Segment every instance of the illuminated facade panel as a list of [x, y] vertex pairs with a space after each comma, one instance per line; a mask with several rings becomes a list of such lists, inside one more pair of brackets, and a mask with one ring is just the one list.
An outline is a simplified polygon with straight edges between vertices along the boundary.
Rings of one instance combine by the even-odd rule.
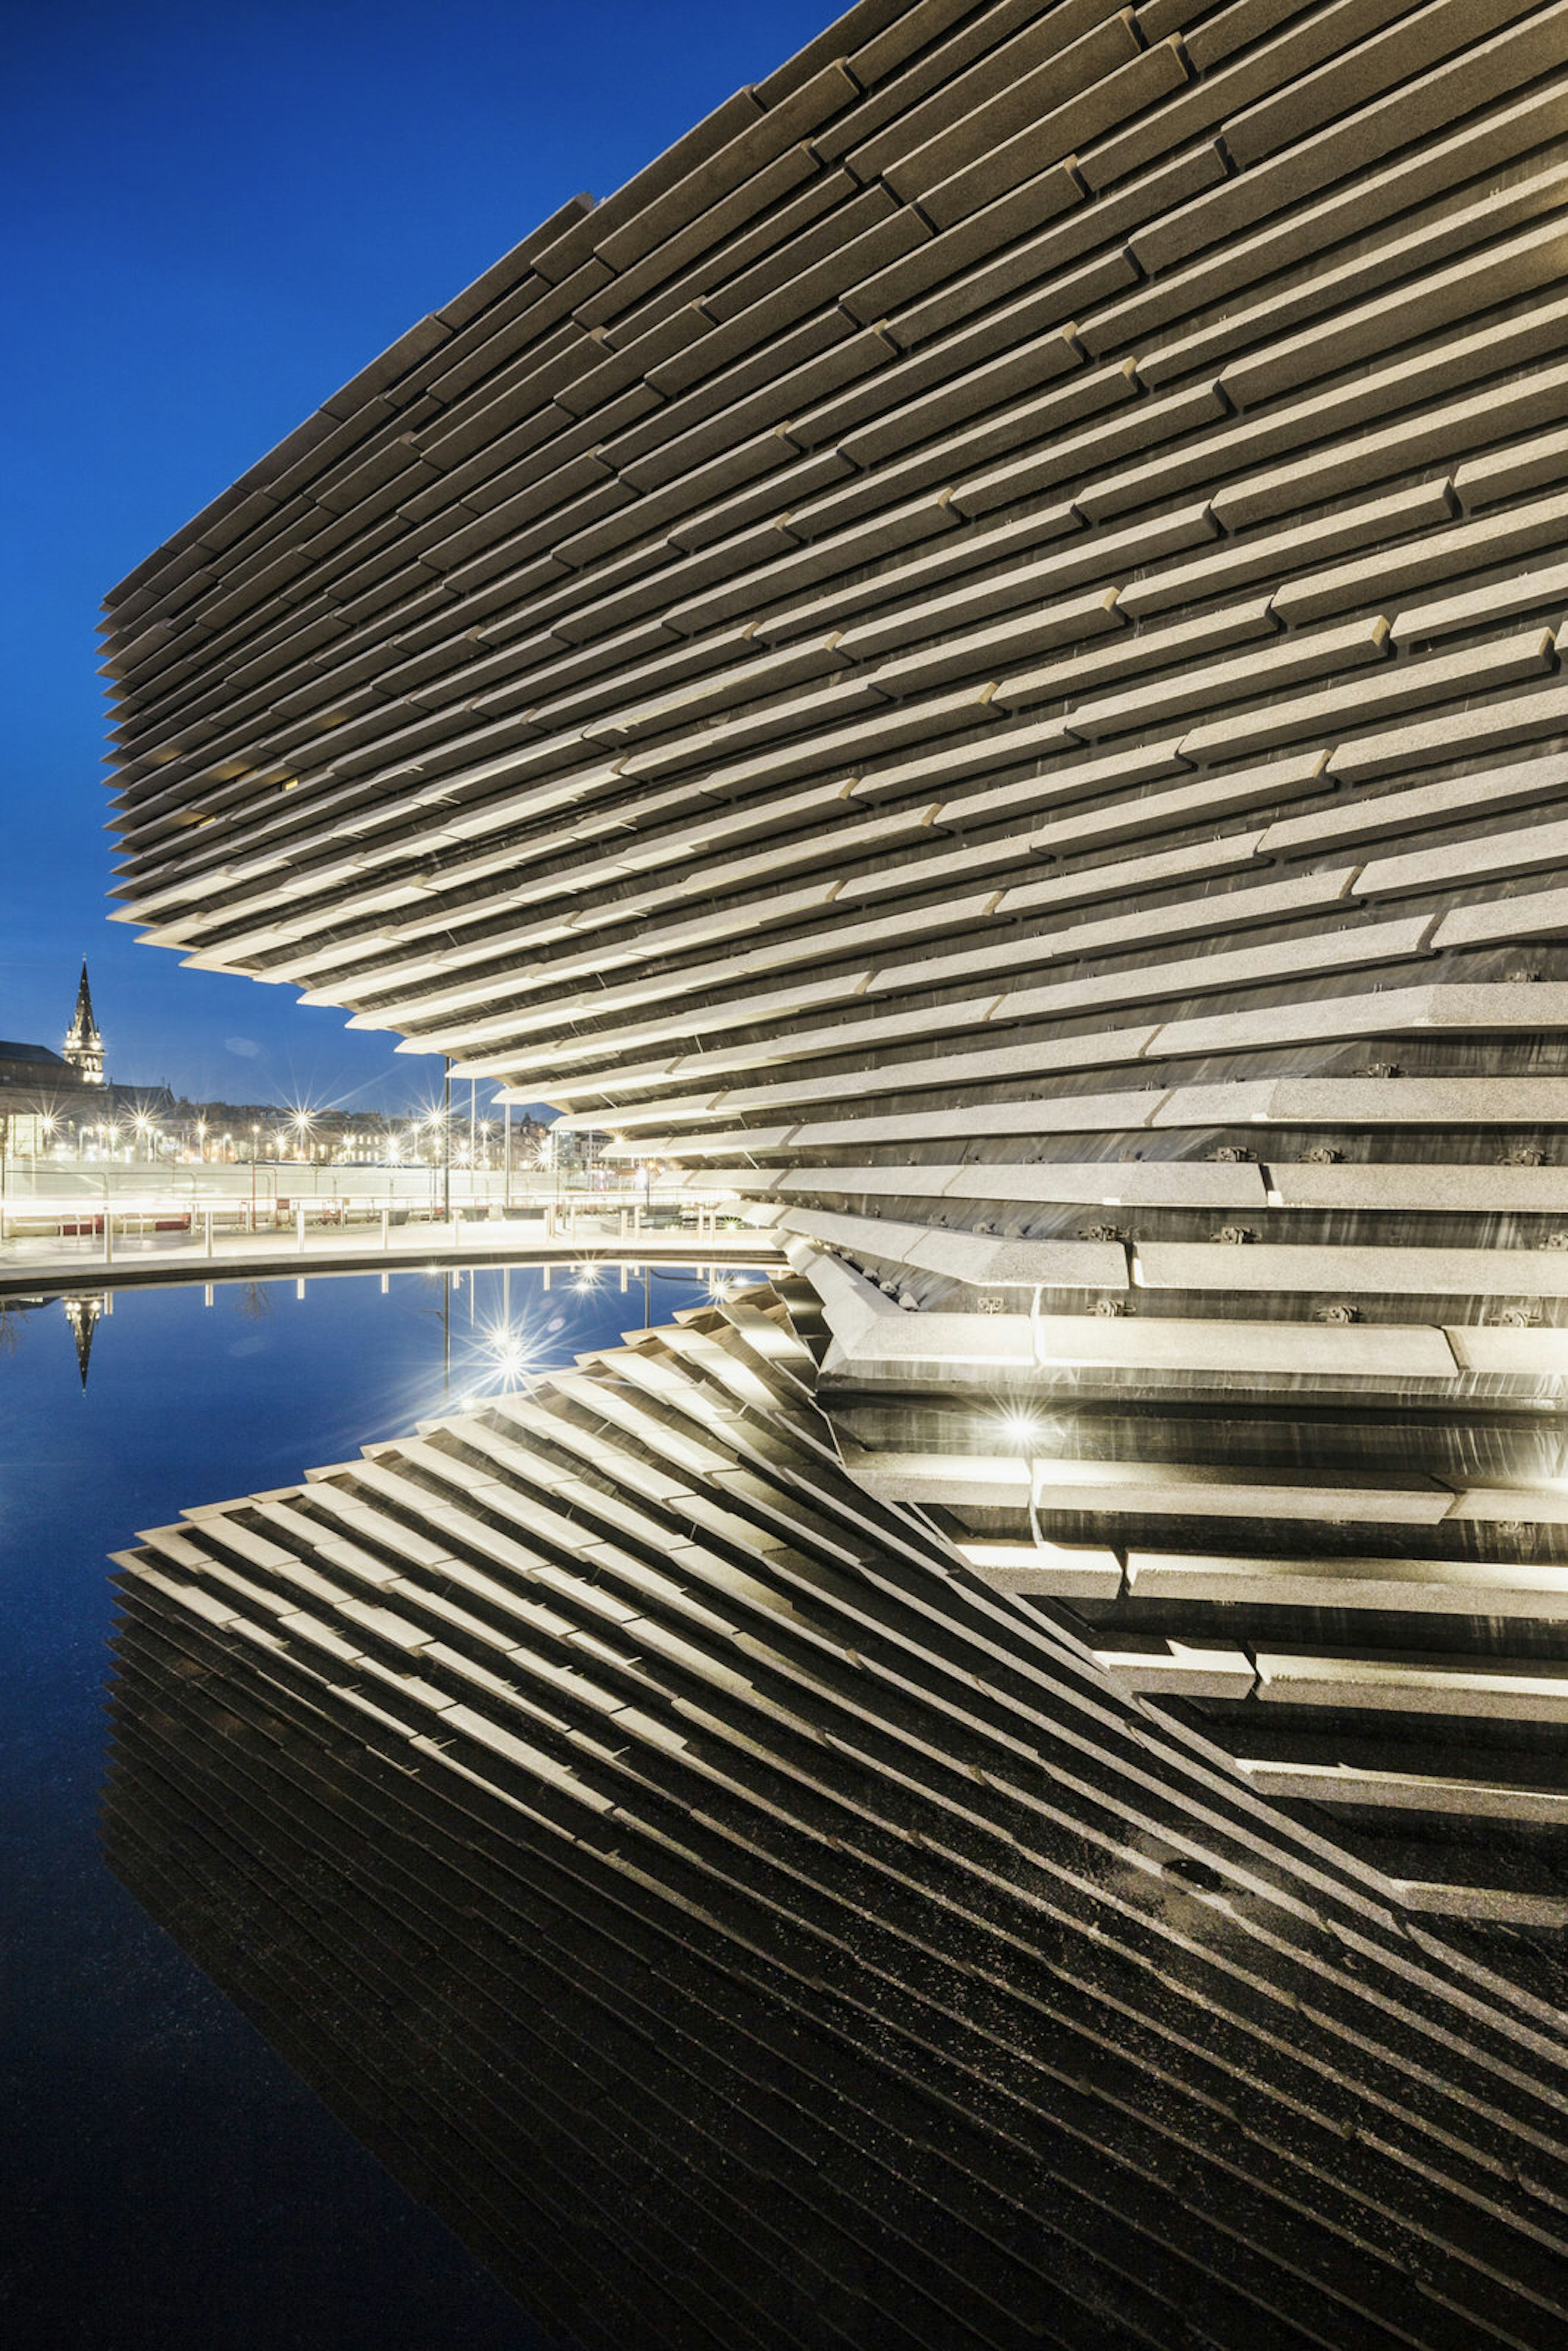
[[[285, 983], [612, 1144], [622, 1159], [668, 1163], [782, 1239], [814, 1313], [815, 1400], [871, 1526], [912, 1530], [948, 1641], [989, 1593], [997, 1687], [1069, 1650], [1107, 1718], [1135, 1726], [1156, 1807], [1194, 1757], [1279, 1855], [1308, 1839], [1335, 1884], [1370, 1888], [1439, 2013], [1523, 2001], [1554, 2053], [1568, 1878], [1562, 1739], [1568, 1714], [1568, 695], [1560, 657], [1568, 495], [1568, 5], [1480, 0], [1333, 6], [866, 2], [601, 204], [574, 203], [401, 340], [110, 596], [121, 918], [195, 965]], [[1423, 2304], [1415, 2340], [1467, 2345], [1495, 2313], [1453, 2319], [1444, 2286]], [[1147, 1816], [1119, 1813], [1115, 1869], [1142, 1886]], [[786, 1456], [818, 1426], [799, 1397], [772, 1407]], [[906, 1786], [936, 1804], [950, 1717]], [[922, 1904], [889, 1862], [881, 1932]], [[1113, 2296], [1103, 2321], [1166, 2345], [1160, 2328]], [[1289, 2322], [1333, 2343], [1359, 2337], [1301, 2303]], [[751, 1897], [794, 1865], [755, 1848]], [[1224, 2199], [1209, 2179], [1182, 2206], [1217, 2222]], [[611, 1419], [622, 1372], [582, 1374]]]
[[985, 1585], [915, 1515], [865, 1496], [811, 1396], [815, 1296], [800, 1283], [750, 1293], [284, 1490], [195, 1511], [123, 1557], [106, 1835], [112, 1865], [364, 2137], [570, 2344], [929, 2346], [1555, 2346], [1563, 2283], [1564, 2054], [1537, 2002], [1406, 1919], [1385, 1882], [1237, 1782], [1218, 1756], [1106, 1684], [1082, 1646]]

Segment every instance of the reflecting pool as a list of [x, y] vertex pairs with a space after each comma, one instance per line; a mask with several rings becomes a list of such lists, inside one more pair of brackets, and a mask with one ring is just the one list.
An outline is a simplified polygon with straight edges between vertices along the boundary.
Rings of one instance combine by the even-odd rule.
[[436, 1415], [708, 1298], [699, 1271], [590, 1271], [523, 1270], [414, 1273], [130, 1291], [70, 1306], [52, 1299], [0, 1306], [0, 1559], [5, 1628], [0, 1780], [7, 2103], [0, 2314], [6, 2342], [120, 2351], [353, 2351], [394, 2341], [408, 2351], [544, 2351], [544, 2339], [446, 2231], [392, 2182], [117, 1884], [99, 1857], [97, 1825], [111, 1603], [107, 1554], [197, 1503], [279, 1486]]

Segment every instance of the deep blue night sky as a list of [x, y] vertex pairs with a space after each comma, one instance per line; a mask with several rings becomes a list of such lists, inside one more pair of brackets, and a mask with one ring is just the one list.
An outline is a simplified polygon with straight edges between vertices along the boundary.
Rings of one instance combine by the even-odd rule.
[[400, 1107], [429, 1092], [436, 1062], [393, 1054], [390, 1039], [345, 1032], [340, 1013], [298, 1007], [291, 991], [189, 970], [105, 918], [110, 862], [95, 621], [102, 593], [419, 316], [440, 305], [577, 190], [606, 194], [733, 89], [765, 75], [829, 20], [821, 0], [453, 0], [437, 8], [394, 0], [61, 1], [5, 10], [7, 151], [0, 159], [0, 216], [8, 225], [6, 455], [1, 469], [6, 728], [0, 786], [5, 923], [0, 943], [0, 1036], [57, 1044], [72, 1011], [78, 959], [88, 955], [113, 1078], [229, 1100], [334, 1100]]

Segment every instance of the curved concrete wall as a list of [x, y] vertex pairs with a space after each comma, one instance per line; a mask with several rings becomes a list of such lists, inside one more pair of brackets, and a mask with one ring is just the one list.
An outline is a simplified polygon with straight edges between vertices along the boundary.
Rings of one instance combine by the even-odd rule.
[[[1556, 1338], [1430, 1335], [1541, 1288], [1540, 1248], [1568, 1222], [1568, 1176], [1526, 1165], [1568, 1121], [1559, 857], [1568, 838], [1567, 699], [1554, 646], [1565, 575], [1564, 11], [1500, 1], [1219, 9], [1058, 5], [858, 9], [772, 82], [739, 95], [617, 197], [559, 217], [386, 355], [110, 598], [125, 917], [200, 964], [284, 979], [653, 1154], [702, 1164], [720, 1187], [777, 1198], [791, 1228], [889, 1269], [919, 1305], [972, 1314], [980, 1291], [1072, 1317], [1144, 1289], [1163, 1329], [1136, 1367], [1201, 1375], [1207, 1321], [1374, 1312], [1385, 1332], [1312, 1343], [1313, 1367], [1345, 1383], [1536, 1378], [1562, 1368]], [[1280, 1333], [1237, 1369], [1290, 1377], [1294, 1340]]]
[[1562, 1727], [1568, 1719], [1568, 691], [1559, 656], [1568, 509], [1568, 0], [1255, 0], [865, 3], [599, 206], [580, 200], [416, 329], [114, 591], [107, 629], [118, 712], [120, 917], [197, 965], [284, 981], [647, 1156], [675, 1162], [783, 1238], [827, 1316], [821, 1396], [862, 1492], [928, 1513], [1022, 1629], [1066, 1625], [1103, 1692], [1229, 1755], [1236, 1788], [1299, 1808], [1401, 1907], [1540, 1991], [1568, 1908]]
[[113, 1866], [357, 2129], [571, 2345], [794, 2351], [1094, 2351], [1554, 2348], [1562, 2335], [1564, 2051], [1543, 2010], [1413, 1927], [1387, 1886], [1232, 1781], [1212, 1753], [1103, 1685], [1091, 1660], [985, 1590], [927, 1530], [847, 1479], [811, 1395], [820, 1316], [800, 1282], [692, 1315], [477, 1412], [147, 1535], [123, 1562], [105, 1838]]

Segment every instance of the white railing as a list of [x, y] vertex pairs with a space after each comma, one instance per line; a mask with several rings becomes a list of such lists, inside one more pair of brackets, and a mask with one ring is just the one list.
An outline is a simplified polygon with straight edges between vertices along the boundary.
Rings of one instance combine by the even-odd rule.
[[486, 1233], [497, 1240], [520, 1226], [534, 1238], [628, 1242], [656, 1234], [689, 1233], [696, 1239], [718, 1235], [723, 1211], [713, 1204], [673, 1190], [563, 1191], [506, 1206], [502, 1200], [453, 1200], [449, 1217], [440, 1203], [406, 1193], [299, 1194], [280, 1188], [256, 1197], [151, 1194], [111, 1201], [85, 1197], [0, 1201], [0, 1246], [9, 1250], [27, 1242], [80, 1243], [80, 1255], [101, 1253], [104, 1263], [113, 1262], [116, 1244], [176, 1248], [194, 1244], [211, 1257], [221, 1243], [288, 1235], [302, 1250], [308, 1232], [376, 1237], [383, 1249], [392, 1249], [393, 1235], [412, 1226], [444, 1226], [455, 1249], [462, 1249], [466, 1237]]

